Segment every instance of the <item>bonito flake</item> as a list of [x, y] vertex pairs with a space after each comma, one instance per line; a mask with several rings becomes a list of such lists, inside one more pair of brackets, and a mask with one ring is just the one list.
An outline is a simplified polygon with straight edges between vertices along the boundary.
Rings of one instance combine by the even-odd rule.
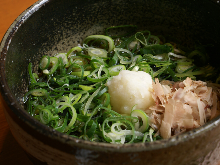
[[150, 116], [150, 124], [152, 128], [159, 131], [160, 135], [165, 139], [170, 137], [192, 129], [197, 128], [203, 125], [208, 121], [219, 115], [218, 106], [219, 108], [218, 98], [219, 93], [218, 88], [209, 86], [207, 86], [207, 83], [202, 81], [194, 81], [187, 77], [183, 82], [177, 82], [175, 83], [167, 80], [160, 83], [158, 79], [155, 79], [155, 82], [153, 82], [153, 87], [152, 96], [155, 102], [155, 104], [144, 111]]

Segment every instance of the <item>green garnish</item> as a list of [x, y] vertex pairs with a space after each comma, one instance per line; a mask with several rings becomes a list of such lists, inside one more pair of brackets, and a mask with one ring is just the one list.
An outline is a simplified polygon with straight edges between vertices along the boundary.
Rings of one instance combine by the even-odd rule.
[[[66, 53], [60, 53], [52, 57], [44, 56], [40, 60], [38, 72], [32, 73], [32, 63], [29, 64], [28, 69], [30, 80], [29, 90], [24, 97], [25, 103], [28, 113], [41, 122], [56, 130], [70, 135], [71, 136], [93, 141], [125, 144], [126, 143], [148, 142], [161, 139], [149, 125], [149, 118], [143, 110], [132, 110], [130, 115], [119, 114], [111, 109], [111, 97], [105, 84], [109, 80], [114, 76], [116, 76], [123, 70], [138, 71], [142, 71], [150, 74], [153, 80], [157, 77], [160, 81], [166, 79], [174, 81], [180, 81], [188, 77], [195, 79], [197, 75], [206, 79], [216, 77], [213, 67], [207, 64], [205, 53], [195, 49], [190, 52], [185, 52], [182, 56], [174, 53], [179, 51], [170, 43], [162, 43], [159, 37], [151, 34], [149, 30], [141, 31], [136, 31], [138, 26], [130, 25], [124, 25], [106, 28], [105, 35], [92, 35], [85, 38], [82, 46], [78, 46], [71, 49]], [[203, 67], [198, 67], [193, 61], [201, 56]], [[121, 34], [121, 29], [126, 30]], [[219, 78], [213, 81], [219, 81]]]

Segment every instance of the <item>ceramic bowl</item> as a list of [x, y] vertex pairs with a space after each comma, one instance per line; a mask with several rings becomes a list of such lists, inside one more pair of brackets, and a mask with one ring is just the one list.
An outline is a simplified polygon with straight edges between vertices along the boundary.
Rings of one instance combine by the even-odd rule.
[[105, 28], [114, 25], [134, 24], [141, 28], [150, 30], [153, 34], [160, 34], [173, 41], [190, 46], [199, 40], [202, 44], [211, 44], [209, 51], [211, 61], [213, 65], [218, 65], [219, 61], [220, 29], [220, 7], [216, 1], [204, 0], [116, 0], [40, 0], [34, 4], [20, 15], [9, 28], [2, 41], [0, 47], [0, 81], [1, 93], [5, 101], [5, 115], [13, 135], [35, 164], [64, 165], [77, 164], [82, 165], [127, 164], [147, 164], [154, 165], [169, 164], [173, 165], [216, 164], [220, 159], [219, 155], [220, 149], [220, 118], [218, 117], [199, 128], [165, 140], [161, 140], [150, 143], [145, 143], [118, 145], [112, 144], [92, 142], [74, 138], [56, 131], [42, 124], [33, 118], [25, 111], [22, 100], [28, 86], [28, 76], [27, 69], [30, 61], [36, 66], [43, 55], [53, 55], [59, 52], [66, 52], [71, 48], [78, 45], [87, 36], [93, 34], [102, 34]]

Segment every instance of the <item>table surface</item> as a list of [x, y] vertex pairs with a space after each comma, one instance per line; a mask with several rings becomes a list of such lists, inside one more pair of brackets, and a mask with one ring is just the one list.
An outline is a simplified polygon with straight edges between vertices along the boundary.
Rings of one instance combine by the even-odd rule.
[[[28, 158], [24, 151], [19, 145], [14, 138], [11, 133], [4, 115], [3, 108], [4, 108], [2, 103], [0, 101], [0, 164], [3, 165], [33, 165], [33, 164]], [[0, 0], [0, 41], [1, 41], [5, 33], [9, 27], [18, 16], [25, 10], [37, 1], [38, 0]]]

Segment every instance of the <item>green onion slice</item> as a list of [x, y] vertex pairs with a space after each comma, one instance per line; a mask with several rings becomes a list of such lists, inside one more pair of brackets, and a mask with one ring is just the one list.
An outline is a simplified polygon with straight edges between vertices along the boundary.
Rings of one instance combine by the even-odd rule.
[[39, 66], [41, 70], [47, 69], [49, 67], [50, 61], [50, 57], [48, 56], [43, 56], [40, 61], [40, 62]]
[[110, 94], [108, 93], [104, 93], [101, 97], [102, 103], [104, 107], [108, 107], [108, 106], [110, 103]]
[[73, 52], [81, 52], [83, 50], [79, 47], [74, 47], [68, 51], [66, 55], [68, 57], [69, 59], [69, 57], [72, 53]]
[[29, 63], [28, 68], [28, 72], [30, 76], [31, 81], [30, 79], [31, 84], [34, 84], [38, 82], [36, 81], [37, 75], [32, 72], [32, 63]]
[[82, 89], [82, 90], [87, 91], [94, 89], [93, 86], [81, 85], [78, 86]]
[[126, 70], [126, 67], [123, 65], [117, 65], [113, 66], [107, 69], [109, 70], [109, 75], [112, 76], [117, 76], [118, 75], [120, 71], [125, 70]]
[[137, 55], [135, 56], [134, 57], [132, 63], [129, 68], [131, 68], [141, 61], [142, 61], [142, 56], [141, 55]]
[[[135, 39], [137, 40], [145, 46], [149, 45], [149, 41], [151, 34], [151, 32], [147, 30], [146, 31], [138, 32], [135, 34]], [[144, 34], [147, 33], [148, 34], [147, 39]]]
[[[84, 128], [84, 137], [86, 134], [89, 138], [90, 137], [95, 133], [95, 128], [96, 130], [97, 124], [92, 120], [90, 119], [96, 114], [100, 107], [98, 106], [97, 106], [90, 115], [89, 119], [86, 121]], [[88, 122], [92, 122], [91, 126], [89, 130], [87, 130], [87, 125], [90, 123]]]
[[31, 94], [34, 96], [46, 96], [47, 94], [47, 90], [43, 89], [34, 89], [30, 91], [30, 95]]
[[63, 63], [67, 68], [69, 64], [66, 53], [60, 53], [54, 56], [58, 58], [59, 59], [60, 57], [63, 61]]
[[177, 64], [176, 69], [177, 74], [178, 73], [182, 73], [189, 69], [190, 68], [194, 67], [191, 65], [185, 65]]
[[[79, 72], [71, 72], [72, 75], [75, 75], [79, 77], [83, 76], [84, 77], [88, 76], [91, 73], [91, 71], [85, 71], [82, 73], [82, 71]], [[82, 75], [83, 74], [83, 75]]]
[[[67, 103], [71, 102], [70, 101], [68, 96], [63, 96], [59, 97], [56, 101], [56, 103], [57, 105], [63, 102]], [[59, 112], [63, 112], [63, 110], [68, 106], [64, 105], [60, 105], [59, 107], [58, 105]]]
[[99, 56], [97, 57], [107, 58], [107, 54], [108, 52], [106, 50], [98, 48], [94, 48], [90, 47], [88, 49], [88, 54], [91, 56]]
[[81, 99], [82, 95], [83, 94], [79, 93], [75, 95], [70, 94], [69, 96], [70, 100], [72, 106], [76, 104], [76, 102], [77, 104], [80, 99]]
[[200, 75], [204, 74], [204, 71], [200, 70], [198, 71], [192, 71], [191, 73], [191, 71], [184, 73], [176, 73], [176, 77], [190, 77], [194, 78], [195, 75]]
[[[135, 130], [137, 131], [144, 132], [148, 129], [149, 125], [149, 118], [148, 116], [144, 111], [140, 110], [134, 110], [131, 112], [131, 116], [133, 117], [137, 117], [138, 119], [138, 121], [134, 123], [135, 125]], [[139, 119], [141, 119], [141, 124], [139, 120]]]
[[85, 105], [83, 112], [84, 115], [87, 114], [87, 111], [91, 103], [94, 98], [98, 93], [100, 91], [101, 87], [99, 87], [89, 98]]
[[65, 106], [70, 108], [72, 113], [72, 117], [69, 123], [65, 129], [65, 131], [63, 132], [67, 132], [74, 124], [76, 120], [77, 116], [77, 114], [75, 108], [69, 103], [63, 102], [61, 102], [56, 105], [61, 106]]
[[48, 124], [50, 122], [52, 114], [50, 110], [46, 109], [42, 109], [39, 114], [41, 122], [44, 124]]
[[90, 40], [95, 39], [99, 39], [106, 40], [107, 41], [109, 46], [108, 51], [109, 52], [111, 52], [114, 48], [114, 42], [112, 38], [108, 36], [102, 35], [93, 35], [89, 36], [82, 42], [87, 44]]
[[[100, 82], [108, 78], [109, 77], [109, 73], [108, 69], [102, 66], [100, 68], [96, 68], [91, 74], [87, 76], [87, 79], [92, 82]], [[104, 72], [104, 74], [101, 73]]]
[[[136, 135], [137, 136], [143, 136], [143, 134], [139, 132], [136, 132], [134, 127], [132, 123], [128, 120], [125, 119], [125, 117], [110, 117], [105, 119], [102, 125], [102, 131], [104, 139], [108, 142], [113, 143], [117, 143], [116, 141], [120, 140], [119, 141], [118, 143], [124, 144], [125, 143], [125, 139], [127, 135], [132, 135], [132, 137], [130, 141], [127, 143], [132, 143]], [[108, 132], [106, 132], [105, 127], [109, 122], [116, 122], [116, 123], [120, 122], [121, 123], [128, 124], [131, 129], [127, 130], [125, 129], [123, 130], [118, 127], [118, 132], [116, 132], [116, 135], [114, 131]], [[112, 130], [116, 129], [113, 127], [117, 126], [117, 123], [116, 125], [113, 123], [111, 127], [111, 131]], [[118, 126], [120, 125], [121, 127], [121, 124], [118, 125]], [[125, 127], [128, 128], [128, 126]]]
[[46, 69], [43, 70], [43, 73], [49, 75], [53, 74], [55, 72], [59, 65], [58, 58], [56, 57], [50, 57], [50, 65], [52, 66], [50, 70]]
[[[133, 59], [133, 55], [129, 50], [120, 48], [115, 48], [115, 50], [114, 48], [115, 52], [120, 60], [120, 63], [123, 64], [128, 64], [132, 63]], [[125, 57], [119, 54], [121, 53], [119, 52], [126, 53], [130, 56], [130, 59]]]
[[97, 68], [101, 66], [101, 65], [105, 65], [103, 66], [107, 67], [109, 66], [105, 63], [104, 59], [97, 56], [95, 56], [91, 57], [90, 65], [91, 64], [93, 68]]

